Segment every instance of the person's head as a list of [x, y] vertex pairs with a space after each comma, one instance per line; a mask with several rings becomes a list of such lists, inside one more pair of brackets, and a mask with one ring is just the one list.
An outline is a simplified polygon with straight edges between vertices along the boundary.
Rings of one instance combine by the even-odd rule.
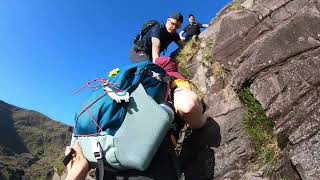
[[165, 26], [167, 31], [172, 34], [173, 32], [174, 34], [179, 27], [180, 29], [180, 27], [183, 22], [183, 16], [178, 12], [173, 13], [169, 18], [168, 18], [166, 23]]
[[195, 18], [193, 14], [189, 14], [188, 18], [189, 16], [189, 22], [191, 23], [195, 23]]

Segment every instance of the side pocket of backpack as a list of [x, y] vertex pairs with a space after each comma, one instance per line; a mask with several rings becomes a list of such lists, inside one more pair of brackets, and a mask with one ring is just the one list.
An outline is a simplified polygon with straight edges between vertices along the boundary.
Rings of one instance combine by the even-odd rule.
[[121, 126], [117, 132], [114, 136], [114, 144], [116, 149], [115, 154], [121, 165], [129, 169], [134, 169], [142, 171], [146, 169], [149, 165], [162, 141], [170, 127], [170, 115], [157, 104], [145, 91], [141, 83], [138, 88], [132, 93], [132, 96], [129, 102], [128, 111], [124, 121]]

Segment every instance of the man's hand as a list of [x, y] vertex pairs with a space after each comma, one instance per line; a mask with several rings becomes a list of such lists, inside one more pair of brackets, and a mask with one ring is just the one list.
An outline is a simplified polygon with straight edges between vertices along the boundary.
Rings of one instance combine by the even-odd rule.
[[[73, 157], [69, 163], [68, 162], [67, 169], [68, 173], [66, 179], [67, 180], [84, 180], [86, 176], [89, 171], [90, 170], [88, 161], [87, 160], [84, 156], [83, 154], [80, 146], [79, 143], [76, 143], [73, 147], [74, 151], [75, 149], [75, 155], [74, 153]], [[71, 150], [72, 149], [68, 146], [67, 146], [65, 151], [65, 155], [69, 154], [69, 153]]]
[[208, 28], [209, 26], [209, 24], [202, 24], [203, 29], [204, 28]]
[[183, 37], [183, 34], [186, 32], [182, 31], [179, 33], [180, 39], [184, 41], [185, 39], [185, 37]]

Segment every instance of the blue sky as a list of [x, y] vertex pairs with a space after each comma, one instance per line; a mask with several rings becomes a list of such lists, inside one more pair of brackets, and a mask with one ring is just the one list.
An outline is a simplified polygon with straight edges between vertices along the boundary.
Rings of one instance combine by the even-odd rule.
[[[169, 0], [154, 1], [140, 0], [130, 0], [126, 1], [114, 0], [30, 0], [26, 1], [10, 0], [0, 0], [0, 99], [11, 104], [40, 112], [55, 120], [72, 125], [74, 114], [77, 110], [86, 93], [73, 96], [73, 92], [90, 80], [106, 75], [113, 67], [120, 67], [129, 63], [128, 54], [132, 40], [139, 30], [144, 22], [153, 19], [165, 22], [166, 18], [173, 12], [179, 11], [185, 16], [184, 27], [187, 23], [187, 15], [192, 12], [199, 23], [208, 23], [217, 12], [231, 0], [191, 0], [187, 1]], [[167, 54], [176, 47], [171, 45]]]

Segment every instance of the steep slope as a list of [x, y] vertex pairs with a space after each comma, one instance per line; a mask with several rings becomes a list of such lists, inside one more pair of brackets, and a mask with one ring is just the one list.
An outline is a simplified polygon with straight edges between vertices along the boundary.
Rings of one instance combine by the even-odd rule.
[[54, 171], [52, 167], [58, 166], [63, 156], [64, 148], [69, 142], [71, 137], [71, 128], [58, 122], [54, 121], [43, 115], [37, 112], [23, 109], [6, 103], [2, 101], [0, 101], [0, 160], [0, 179], [20, 179], [24, 177], [27, 179], [44, 178], [48, 178], [52, 176]]

